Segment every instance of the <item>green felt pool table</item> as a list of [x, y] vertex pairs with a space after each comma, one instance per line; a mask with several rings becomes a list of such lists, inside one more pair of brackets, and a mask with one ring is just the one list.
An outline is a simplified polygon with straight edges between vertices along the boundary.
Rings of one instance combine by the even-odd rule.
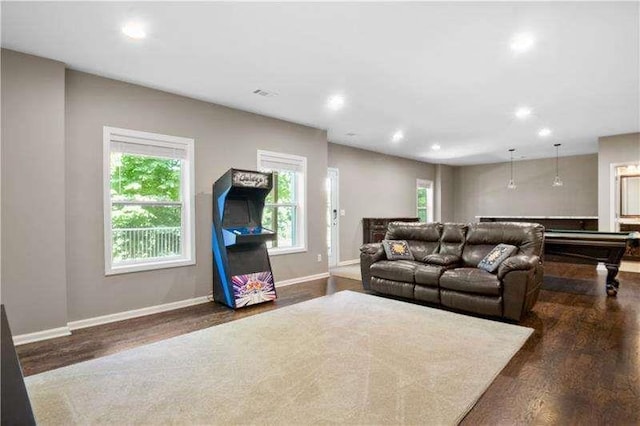
[[604, 263], [607, 270], [606, 287], [607, 294], [612, 297], [618, 294], [619, 282], [616, 278], [622, 258], [628, 245], [637, 246], [640, 242], [640, 233], [582, 231], [548, 229], [545, 233], [545, 260], [565, 262], [593, 264]]

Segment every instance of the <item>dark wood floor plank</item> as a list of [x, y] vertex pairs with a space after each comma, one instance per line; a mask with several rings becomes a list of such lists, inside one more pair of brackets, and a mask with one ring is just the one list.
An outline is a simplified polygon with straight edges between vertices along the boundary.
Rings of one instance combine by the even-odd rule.
[[[533, 328], [534, 334], [496, 379], [463, 421], [463, 425], [572, 425], [608, 424], [623, 425], [640, 424], [640, 274], [620, 272], [618, 277], [622, 285], [616, 298], [607, 297], [604, 288], [606, 273], [584, 265], [554, 264], [547, 261], [545, 275], [562, 279], [563, 291], [541, 291], [539, 301], [533, 311], [521, 324]], [[17, 350], [26, 376], [87, 360], [297, 303], [345, 289], [363, 291], [360, 282], [341, 278], [331, 278], [280, 288], [277, 302], [259, 305], [235, 311], [213, 303], [203, 304], [172, 311], [74, 331], [70, 336], [19, 346]]]

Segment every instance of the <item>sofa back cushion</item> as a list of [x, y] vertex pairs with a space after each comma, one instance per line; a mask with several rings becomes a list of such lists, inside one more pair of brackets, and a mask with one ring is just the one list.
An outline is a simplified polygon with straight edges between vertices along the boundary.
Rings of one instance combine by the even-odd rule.
[[544, 227], [538, 224], [526, 223], [500, 222], [486, 222], [484, 223], [473, 223], [469, 225], [466, 237], [466, 242], [463, 250], [462, 257], [465, 266], [472, 267], [477, 267], [478, 263], [497, 245], [501, 243], [517, 246], [519, 250], [514, 254], [520, 254], [542, 256], [544, 233]]
[[442, 225], [438, 223], [399, 222], [389, 223], [385, 239], [390, 240], [406, 240], [414, 259], [421, 261], [425, 256], [438, 252], [440, 237], [441, 235]]
[[444, 223], [442, 230], [439, 252], [441, 254], [454, 255], [460, 257], [462, 256], [462, 252], [464, 245], [468, 226], [467, 224], [453, 223]]

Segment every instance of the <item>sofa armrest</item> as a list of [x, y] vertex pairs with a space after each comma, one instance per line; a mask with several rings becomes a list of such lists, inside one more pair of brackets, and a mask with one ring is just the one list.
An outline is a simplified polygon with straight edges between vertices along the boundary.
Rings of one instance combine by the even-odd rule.
[[500, 265], [498, 269], [498, 277], [501, 281], [509, 272], [516, 271], [526, 271], [535, 269], [540, 263], [540, 259], [538, 256], [530, 255], [515, 255], [517, 256], [512, 256], [504, 260]]
[[385, 258], [385, 253], [383, 248], [382, 243], [368, 243], [370, 244], [365, 244], [360, 247], [361, 256], [365, 255], [366, 256], [370, 256], [374, 262]]
[[421, 260], [424, 262], [430, 264], [442, 266], [454, 266], [460, 263], [461, 259], [459, 256], [451, 254], [431, 254], [426, 256]]
[[543, 280], [544, 269], [541, 260], [538, 256], [533, 256], [517, 255], [506, 259], [500, 266], [498, 270], [498, 277], [501, 281], [503, 286], [503, 317], [519, 322], [525, 314], [532, 309], [537, 299]]
[[385, 251], [381, 243], [369, 243], [360, 247], [360, 261], [362, 280], [364, 289], [370, 289], [370, 281], [371, 277], [370, 270], [370, 266], [375, 262], [386, 259]]

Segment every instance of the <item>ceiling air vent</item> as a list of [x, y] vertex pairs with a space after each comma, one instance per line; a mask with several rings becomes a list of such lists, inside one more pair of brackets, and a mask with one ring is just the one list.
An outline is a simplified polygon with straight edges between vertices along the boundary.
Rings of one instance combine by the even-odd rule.
[[261, 89], [257, 89], [252, 92], [255, 94], [264, 97], [273, 97], [277, 96], [277, 93]]

